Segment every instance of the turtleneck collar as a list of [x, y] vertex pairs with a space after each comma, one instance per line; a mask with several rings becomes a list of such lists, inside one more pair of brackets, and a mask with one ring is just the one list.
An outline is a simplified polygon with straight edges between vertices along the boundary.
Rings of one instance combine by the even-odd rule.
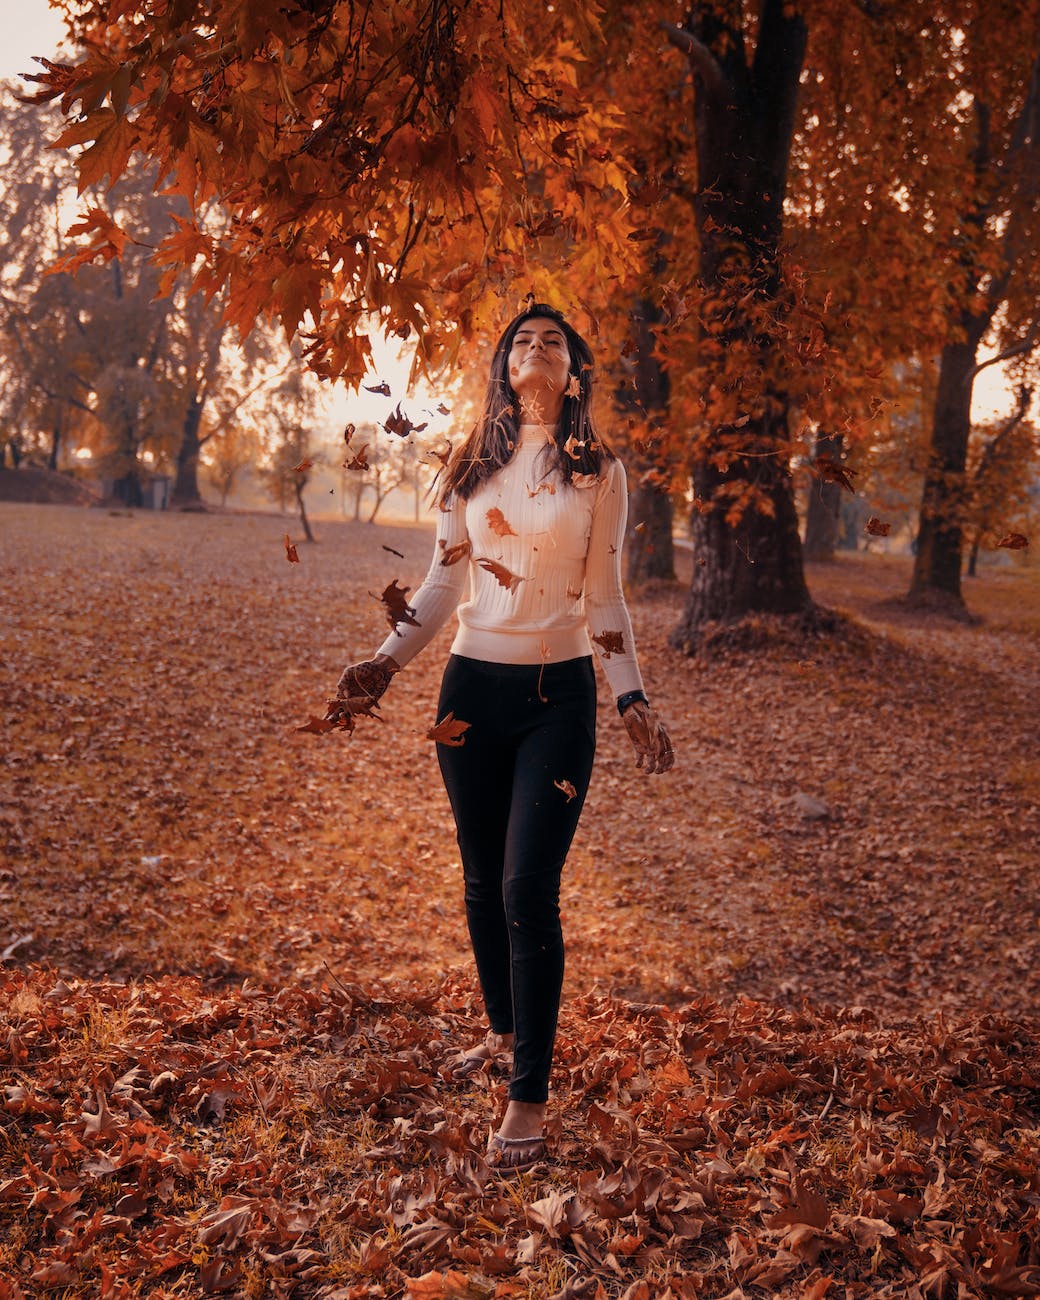
[[539, 448], [554, 440], [554, 432], [550, 427], [539, 424], [520, 425], [518, 432], [518, 446], [527, 447]]

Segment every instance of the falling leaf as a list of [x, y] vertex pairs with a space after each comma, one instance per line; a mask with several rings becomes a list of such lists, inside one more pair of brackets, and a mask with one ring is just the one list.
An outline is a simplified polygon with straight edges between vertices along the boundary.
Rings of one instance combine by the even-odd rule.
[[1005, 535], [997, 544], [997, 548], [1004, 548], [1017, 550], [1027, 548], [1029, 544], [1027, 537], [1023, 534], [1016, 532], [1012, 532]]
[[384, 590], [379, 597], [372, 597], [379, 600], [386, 606], [388, 622], [397, 634], [398, 624], [402, 622], [415, 627], [422, 626], [414, 617], [415, 610], [408, 605], [405, 598], [410, 587], [399, 588], [395, 578]]
[[313, 467], [314, 462], [310, 458], [306, 458], [293, 467], [295, 473], [302, 473]]
[[877, 516], [870, 516], [866, 522], [865, 526], [865, 530], [868, 534], [880, 536], [888, 536], [891, 530], [891, 524], [881, 521]]
[[646, 530], [647, 525], [645, 521], [641, 521], [634, 525], [632, 531], [639, 535], [643, 534]]
[[450, 439], [443, 451], [435, 448], [430, 448], [430, 455], [439, 462], [444, 467], [446, 467], [450, 458], [452, 447]]
[[352, 459], [343, 463], [343, 467], [349, 470], [356, 470], [363, 471], [369, 469], [370, 467], [365, 454], [369, 444], [365, 442], [354, 455]]
[[299, 563], [299, 558], [295, 544], [291, 542], [289, 535], [287, 533], [284, 538], [286, 557], [289, 563]]
[[576, 790], [573, 784], [569, 780], [565, 779], [561, 781], [554, 780], [553, 784], [565, 794], [569, 803], [576, 795]]
[[451, 412], [450, 408], [446, 406], [442, 401], [436, 408], [437, 413], [447, 417]]
[[526, 579], [512, 573], [509, 569], [500, 563], [490, 558], [481, 557], [476, 560], [477, 564], [493, 575], [501, 586], [515, 592], [521, 582]]
[[464, 742], [464, 733], [472, 724], [454, 718], [454, 711], [449, 711], [445, 718], [426, 733], [428, 739], [454, 747], [460, 747]]
[[345, 427], [343, 437], [344, 444], [349, 444], [350, 440], [356, 431], [355, 425], [349, 422]]
[[619, 631], [605, 631], [599, 634], [592, 636], [592, 640], [601, 646], [604, 659], [609, 659], [612, 653], [622, 654], [626, 653], [624, 645], [623, 633]]
[[394, 548], [386, 544], [382, 544], [382, 549], [394, 555], [399, 558], [404, 559], [405, 556]]
[[387, 381], [383, 380], [376, 385], [372, 386], [365, 385], [363, 386], [367, 391], [387, 397], [391, 396], [391, 390]]
[[568, 384], [564, 392], [564, 396], [570, 398], [579, 398], [582, 392], [579, 378], [572, 374], [569, 378]]
[[857, 472], [846, 467], [831, 457], [822, 455], [816, 457], [809, 468], [823, 481], [837, 482], [851, 493], [856, 493], [850, 478]]
[[296, 732], [324, 735], [334, 730], [345, 728], [345, 723], [336, 718], [310, 716], [305, 724], [300, 725], [295, 728]]
[[487, 522], [492, 531], [500, 538], [508, 535], [518, 536], [504, 516], [502, 511], [496, 507], [492, 507], [486, 513]]
[[402, 414], [400, 402], [384, 423], [383, 427], [387, 433], [396, 435], [402, 438], [407, 438], [412, 432], [420, 432], [428, 426], [426, 422], [416, 425], [408, 417]]
[[664, 324], [678, 324], [688, 315], [688, 308], [684, 299], [679, 292], [674, 279], [662, 287], [664, 318]]
[[452, 566], [471, 552], [471, 542], [467, 539], [453, 546], [448, 547], [445, 539], [441, 538], [439, 544], [443, 550], [440, 563], [445, 566]]
[[537, 497], [543, 491], [555, 496], [556, 490], [555, 485], [549, 482], [542, 482], [534, 491], [527, 485], [527, 490], [529, 498]]

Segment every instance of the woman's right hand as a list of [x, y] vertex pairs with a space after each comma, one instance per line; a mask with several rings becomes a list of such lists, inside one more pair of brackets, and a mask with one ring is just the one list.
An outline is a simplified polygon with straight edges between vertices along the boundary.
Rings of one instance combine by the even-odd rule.
[[343, 672], [337, 684], [336, 693], [338, 698], [355, 701], [363, 701], [369, 706], [378, 702], [386, 690], [394, 673], [400, 670], [400, 666], [389, 656], [379, 653], [373, 659], [350, 665]]

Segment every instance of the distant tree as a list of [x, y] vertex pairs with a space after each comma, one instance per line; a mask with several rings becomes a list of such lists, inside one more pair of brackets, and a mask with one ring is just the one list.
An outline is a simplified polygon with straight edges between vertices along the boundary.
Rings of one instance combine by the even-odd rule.
[[[233, 347], [222, 314], [221, 295], [213, 301], [186, 292], [187, 275], [172, 275], [152, 260], [154, 248], [189, 210], [182, 197], [154, 193], [155, 173], [131, 167], [102, 198], [97, 180], [87, 189], [87, 202], [106, 202], [119, 219], [133, 225], [136, 239], [122, 241], [103, 265], [79, 265], [64, 233], [72, 218], [77, 172], [68, 156], [45, 147], [60, 130], [54, 114], [33, 113], [17, 104], [9, 87], [0, 85], [0, 146], [11, 155], [0, 179], [6, 221], [0, 229], [0, 347], [4, 376], [0, 398], [8, 423], [18, 425], [22, 439], [46, 438], [49, 464], [56, 469], [69, 437], [92, 449], [130, 503], [139, 502], [143, 452], [175, 472], [173, 504], [199, 504], [197, 468], [200, 447], [220, 434], [230, 416], [246, 406], [267, 375], [274, 356], [271, 331], [255, 330], [243, 348]], [[50, 275], [41, 274], [56, 255], [69, 268]], [[210, 225], [221, 216], [211, 207]]]
[[294, 500], [307, 542], [316, 542], [306, 509], [304, 492], [311, 479], [311, 469], [320, 455], [315, 427], [318, 405], [313, 376], [304, 372], [300, 358], [300, 350], [297, 344], [293, 349], [294, 366], [270, 394], [262, 424], [266, 446], [266, 459], [260, 473], [269, 493], [284, 512], [288, 500]]

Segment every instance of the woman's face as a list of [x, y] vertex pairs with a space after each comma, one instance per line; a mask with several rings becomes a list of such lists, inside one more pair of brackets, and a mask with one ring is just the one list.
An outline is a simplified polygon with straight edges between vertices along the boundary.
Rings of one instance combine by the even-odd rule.
[[534, 317], [521, 323], [514, 336], [508, 358], [508, 377], [511, 388], [521, 398], [521, 420], [554, 418], [558, 416], [569, 381], [571, 360], [566, 338], [559, 324], [550, 318]]

